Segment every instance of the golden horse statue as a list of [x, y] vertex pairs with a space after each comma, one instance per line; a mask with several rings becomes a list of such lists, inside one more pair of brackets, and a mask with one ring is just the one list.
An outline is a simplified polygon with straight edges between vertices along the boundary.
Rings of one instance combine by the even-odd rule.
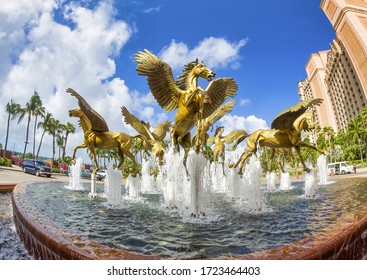
[[79, 123], [83, 130], [84, 134], [84, 143], [75, 147], [73, 153], [72, 158], [73, 162], [75, 159], [76, 151], [81, 148], [89, 148], [92, 154], [94, 163], [97, 168], [92, 172], [95, 173], [99, 170], [99, 167], [96, 156], [95, 148], [109, 149], [114, 148], [118, 148], [118, 152], [120, 159], [119, 167], [121, 167], [124, 160], [124, 155], [128, 156], [131, 160], [133, 164], [133, 176], [135, 176], [137, 172], [137, 166], [135, 158], [130, 149], [132, 145], [132, 137], [126, 133], [120, 132], [112, 132], [108, 131], [108, 127], [104, 119], [95, 111], [88, 104], [79, 94], [72, 89], [68, 87], [67, 92], [76, 97], [78, 101], [80, 108], [71, 110], [69, 110], [69, 116], [79, 118]]
[[207, 141], [210, 136], [207, 133], [210, 127], [211, 127], [227, 113], [231, 112], [234, 105], [235, 105], [236, 101], [233, 99], [217, 108], [211, 115], [200, 121], [197, 125], [198, 128], [194, 137], [193, 136], [193, 141], [192, 141], [195, 146], [195, 150], [197, 150], [200, 145], [204, 148], [207, 144]]
[[125, 123], [131, 125], [139, 134], [142, 140], [143, 146], [146, 150], [151, 152], [152, 158], [155, 163], [163, 164], [164, 160], [165, 150], [162, 144], [162, 142], [164, 139], [171, 126], [171, 121], [165, 121], [157, 125], [156, 129], [152, 133], [150, 130], [150, 124], [140, 120], [135, 116], [129, 112], [127, 108], [123, 106], [121, 109], [122, 114], [124, 118]]
[[[211, 81], [216, 74], [197, 60], [186, 64], [182, 72], [177, 81], [174, 80], [171, 67], [148, 50], [145, 50], [135, 55], [135, 60], [138, 64], [136, 69], [139, 75], [146, 76], [151, 91], [160, 106], [167, 112], [178, 109], [176, 114], [175, 119], [170, 135], [171, 146], [175, 146], [179, 150], [179, 145], [185, 150], [184, 161], [185, 168], [188, 152], [191, 147], [191, 136], [190, 132], [196, 124], [199, 124], [198, 128], [200, 129], [200, 122], [209, 116], [224, 102], [227, 97], [234, 97], [238, 88], [236, 82], [231, 78], [221, 78]], [[198, 80], [200, 76], [210, 82], [205, 90], [198, 85]], [[200, 151], [196, 150], [197, 154]]]
[[234, 142], [234, 145], [230, 148], [227, 150], [235, 150], [238, 144], [244, 140], [248, 135], [246, 131], [242, 130], [235, 130], [225, 136], [223, 136], [224, 128], [224, 126], [219, 126], [221, 127], [217, 127], [214, 136], [209, 136], [206, 141], [210, 146], [214, 144], [213, 153], [213, 161], [215, 164], [219, 162], [219, 158], [221, 160], [223, 173], [224, 174], [225, 149], [225, 143], [230, 144]]
[[244, 163], [249, 156], [257, 151], [257, 145], [274, 148], [289, 148], [294, 147], [299, 156], [304, 169], [307, 173], [311, 171], [305, 164], [300, 152], [300, 147], [306, 147], [311, 148], [323, 154], [326, 153], [314, 145], [302, 141], [301, 136], [301, 130], [308, 130], [312, 127], [314, 117], [312, 112], [307, 110], [307, 109], [322, 103], [322, 99], [318, 98], [311, 98], [302, 101], [282, 112], [273, 120], [270, 130], [261, 129], [254, 132], [247, 138], [247, 148], [236, 163], [230, 166], [236, 168], [239, 164], [240, 168], [239, 173], [241, 175]]

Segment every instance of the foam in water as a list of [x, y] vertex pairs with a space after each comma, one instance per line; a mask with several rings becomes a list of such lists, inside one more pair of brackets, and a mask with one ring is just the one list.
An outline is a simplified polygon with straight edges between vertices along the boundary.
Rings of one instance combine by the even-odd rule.
[[79, 158], [75, 161], [75, 164], [72, 164], [70, 167], [69, 180], [69, 185], [64, 187], [66, 187], [66, 188], [74, 191], [83, 190], [85, 190], [84, 189], [81, 182], [81, 170], [82, 160], [83, 159]]

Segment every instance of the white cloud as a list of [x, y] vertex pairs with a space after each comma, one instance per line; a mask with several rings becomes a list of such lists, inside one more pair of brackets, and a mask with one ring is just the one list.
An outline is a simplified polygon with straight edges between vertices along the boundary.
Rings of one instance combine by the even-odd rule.
[[239, 105], [241, 106], [245, 106], [249, 104], [251, 101], [248, 99], [243, 98], [241, 99], [240, 100]]
[[[132, 32], [129, 26], [124, 21], [114, 19], [114, 11], [110, 1], [101, 1], [94, 9], [88, 9], [74, 3], [65, 7], [57, 6], [58, 1], [9, 1], [5, 4], [0, 4], [1, 37], [7, 39], [0, 41], [1, 58], [7, 58], [5, 65], [6, 71], [0, 71], [0, 99], [7, 102], [11, 99], [23, 106], [28, 101], [34, 90], [39, 93], [47, 110], [63, 123], [69, 121], [76, 124], [76, 120], [69, 118], [67, 113], [68, 109], [77, 107], [76, 99], [70, 96], [65, 92], [66, 88], [71, 87], [77, 91], [89, 102], [92, 107], [97, 108], [106, 119], [111, 128], [119, 128], [123, 125], [120, 109], [124, 102], [134, 104], [128, 88], [121, 79], [114, 79], [110, 82], [105, 80], [115, 74], [116, 67], [114, 60], [130, 37]], [[57, 22], [54, 17], [54, 9], [65, 8], [65, 20], [72, 21], [73, 25], [67, 25]], [[17, 126], [13, 124], [11, 131], [11, 138], [15, 135], [24, 135], [23, 123]], [[79, 142], [84, 138], [70, 137], [69, 150]], [[0, 107], [0, 119], [6, 120], [5, 104]], [[1, 131], [5, 131], [5, 122], [1, 122], [0, 127]], [[106, 105], [100, 106], [102, 99]], [[3, 143], [5, 136], [0, 139]]]
[[224, 116], [223, 116], [221, 120], [219, 122], [220, 125], [225, 127], [224, 135], [225, 134], [227, 134], [234, 130], [240, 130], [238, 129], [244, 130], [249, 134], [259, 129], [267, 129], [268, 127], [265, 120], [255, 117], [257, 116], [251, 115], [247, 117], [228, 114]]
[[[70, 86], [81, 94], [106, 120], [111, 131], [125, 131], [130, 134], [137, 133], [123, 122], [120, 107], [125, 106], [138, 117], [151, 122], [152, 127], [165, 120], [173, 119], [171, 115], [161, 111], [155, 112], [156, 101], [151, 93], [143, 94], [130, 89], [123, 79], [113, 77], [116, 72], [115, 60], [133, 33], [132, 28], [126, 22], [116, 19], [112, 1], [100, 1], [93, 9], [82, 6], [85, 1], [71, 2], [65, 6], [63, 0], [20, 0], [8, 1], [0, 0], [0, 60], [2, 64], [0, 68], [0, 100], [3, 102], [0, 107], [0, 131], [4, 132], [6, 128], [6, 119], [5, 104], [11, 100], [24, 106], [34, 92], [38, 92], [47, 111], [62, 123], [71, 122], [77, 127], [77, 132], [69, 137], [67, 154], [71, 154], [73, 147], [83, 142], [83, 134], [77, 124], [77, 120], [68, 116], [67, 110], [78, 107], [77, 100], [64, 91]], [[198, 58], [212, 68], [232, 67], [233, 69], [240, 67], [240, 49], [246, 44], [246, 40], [230, 42], [222, 38], [209, 37], [201, 41], [192, 50], [186, 44], [173, 42], [162, 50], [161, 57], [174, 67], [181, 69], [184, 64], [191, 60]], [[25, 138], [25, 120], [18, 125], [13, 120], [8, 148], [22, 151]], [[51, 137], [46, 135], [44, 139], [41, 155], [50, 156]], [[31, 151], [33, 140], [30, 136], [27, 152]], [[62, 22], [55, 19], [56, 10], [59, 16], [64, 16]], [[0, 142], [4, 145], [5, 133], [0, 133]], [[85, 160], [87, 152], [78, 152]], [[42, 131], [38, 131], [37, 136], [41, 135]], [[39, 137], [36, 144], [38, 146]]]
[[151, 13], [155, 13], [160, 11], [161, 7], [160, 5], [155, 7], [149, 8], [144, 10], [143, 13], [147, 13], [145, 14]]
[[163, 49], [160, 53], [160, 57], [174, 69], [179, 69], [189, 61], [193, 61], [197, 58], [205, 63], [209, 68], [221, 68], [230, 67], [237, 70], [240, 66], [239, 61], [240, 57], [239, 52], [242, 47], [246, 45], [248, 39], [243, 39], [238, 42], [230, 42], [223, 38], [208, 37], [198, 43], [198, 45], [191, 50], [189, 48], [185, 43], [181, 42], [172, 41], [170, 45], [163, 48]]

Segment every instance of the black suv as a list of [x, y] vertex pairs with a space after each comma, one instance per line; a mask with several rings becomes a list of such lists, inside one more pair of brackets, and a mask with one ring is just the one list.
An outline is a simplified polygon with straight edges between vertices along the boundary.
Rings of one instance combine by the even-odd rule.
[[52, 171], [51, 173], [51, 168], [47, 166], [45, 162], [40, 160], [28, 159], [24, 159], [22, 163], [23, 172], [28, 173], [34, 174], [38, 176], [44, 175], [48, 177], [51, 177]]

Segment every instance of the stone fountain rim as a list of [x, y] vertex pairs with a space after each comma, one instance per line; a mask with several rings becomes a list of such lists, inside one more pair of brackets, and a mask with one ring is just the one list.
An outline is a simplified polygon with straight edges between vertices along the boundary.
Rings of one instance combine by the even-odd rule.
[[[157, 256], [147, 255], [107, 246], [93, 240], [91, 241], [86, 238], [59, 227], [49, 218], [38, 212], [35, 206], [29, 202], [26, 195], [26, 188], [31, 184], [40, 182], [38, 181], [28, 181], [16, 185], [12, 193], [13, 215], [16, 229], [27, 249], [36, 259], [89, 259], [112, 260], [124, 259], [137, 260], [144, 260], [171, 259]], [[358, 258], [366, 254], [367, 248], [363, 247], [367, 241], [367, 203], [357, 208], [352, 213], [348, 213], [342, 216], [340, 220], [329, 230], [321, 234], [317, 233], [313, 235], [289, 244], [262, 251], [231, 257], [221, 257], [217, 259], [278, 260], [329, 259], [351, 259], [355, 257], [353, 252], [348, 252], [351, 248], [360, 247], [361, 254]], [[40, 225], [34, 220], [43, 221]], [[346, 244], [346, 239], [350, 242]]]

